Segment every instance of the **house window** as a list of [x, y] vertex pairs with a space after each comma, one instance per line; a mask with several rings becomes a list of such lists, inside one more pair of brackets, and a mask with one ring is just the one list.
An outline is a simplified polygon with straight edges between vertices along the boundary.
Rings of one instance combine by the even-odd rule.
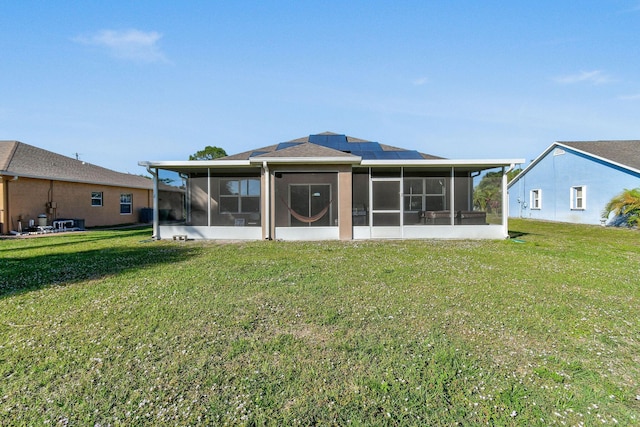
[[571, 192], [570, 196], [571, 200], [571, 209], [582, 210], [586, 209], [586, 186], [575, 186], [571, 188]]
[[441, 210], [445, 209], [445, 182], [444, 178], [406, 178], [404, 181], [404, 211], [409, 212], [424, 211], [428, 210], [433, 211]]
[[98, 207], [103, 206], [103, 192], [92, 192], [91, 195], [91, 206], [95, 206]]
[[220, 213], [260, 213], [260, 180], [252, 178], [244, 178], [242, 179], [224, 179], [220, 180], [220, 200], [219, 207]]
[[132, 212], [132, 194], [121, 194], [120, 197], [120, 213], [123, 214], [131, 214]]
[[530, 193], [530, 205], [531, 209], [541, 209], [542, 197], [542, 191], [539, 189], [532, 189]]

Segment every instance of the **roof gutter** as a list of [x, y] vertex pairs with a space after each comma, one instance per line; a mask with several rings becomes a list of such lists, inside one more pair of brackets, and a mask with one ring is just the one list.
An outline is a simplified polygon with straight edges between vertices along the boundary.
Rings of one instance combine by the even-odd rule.
[[201, 168], [235, 166], [250, 166], [253, 164], [248, 160], [193, 160], [191, 161], [139, 161], [137, 165], [145, 167], [162, 168], [178, 167]]
[[361, 163], [362, 166], [395, 166], [412, 167], [429, 166], [452, 167], [460, 166], [473, 167], [487, 167], [514, 166], [525, 162], [525, 159], [464, 159], [460, 160], [442, 159], [415, 159], [413, 160], [363, 160]]

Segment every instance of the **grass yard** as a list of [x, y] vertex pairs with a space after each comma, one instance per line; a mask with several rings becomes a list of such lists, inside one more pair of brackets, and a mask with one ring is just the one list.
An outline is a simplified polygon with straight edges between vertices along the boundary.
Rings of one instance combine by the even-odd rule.
[[236, 243], [149, 241], [150, 230], [99, 231], [29, 239], [0, 239], [0, 425], [392, 425], [640, 425], [640, 231], [514, 220], [509, 223], [518, 240], [493, 241], [250, 242]]

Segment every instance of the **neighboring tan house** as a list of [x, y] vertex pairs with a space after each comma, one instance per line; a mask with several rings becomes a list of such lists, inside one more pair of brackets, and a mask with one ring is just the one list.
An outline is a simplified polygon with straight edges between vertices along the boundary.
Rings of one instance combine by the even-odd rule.
[[139, 221], [140, 209], [152, 206], [153, 183], [151, 179], [135, 175], [117, 172], [16, 141], [0, 141], [0, 235], [31, 229], [44, 223], [48, 228], [55, 225], [65, 226], [73, 224], [82, 227], [107, 226], [128, 223], [135, 223]]
[[[507, 238], [507, 213], [506, 172], [525, 160], [451, 160], [342, 135], [327, 132], [273, 145], [210, 161], [152, 161], [138, 162], [153, 175], [155, 184], [171, 179], [187, 192], [184, 222], [163, 221], [156, 211], [153, 236], [160, 238], [226, 239], [343, 240], [381, 238]], [[474, 186], [488, 171], [501, 173], [502, 179], [490, 211], [480, 210], [474, 201]], [[167, 208], [165, 192], [161, 189], [155, 192], [154, 209]]]
[[550, 146], [509, 183], [510, 201], [510, 216], [563, 222], [589, 224], [605, 224], [610, 218], [602, 218], [603, 209], [612, 198], [624, 190], [640, 187], [640, 140], [619, 140], [610, 141], [555, 142]]

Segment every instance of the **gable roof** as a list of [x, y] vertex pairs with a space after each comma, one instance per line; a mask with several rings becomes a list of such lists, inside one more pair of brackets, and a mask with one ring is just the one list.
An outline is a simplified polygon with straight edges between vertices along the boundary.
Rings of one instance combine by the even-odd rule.
[[556, 143], [559, 145], [569, 147], [587, 154], [624, 166], [638, 170], [640, 170], [640, 140], [604, 140], [600, 141], [560, 141]]
[[218, 160], [246, 160], [263, 158], [267, 159], [282, 158], [304, 158], [310, 160], [315, 158], [336, 159], [340, 158], [346, 161], [352, 160], [357, 161], [361, 159], [369, 160], [384, 159], [410, 160], [425, 159], [443, 159], [440, 157], [426, 154], [413, 150], [408, 150], [331, 132], [322, 133], [294, 139], [289, 141], [221, 158]]
[[135, 188], [152, 189], [154, 183], [150, 179], [136, 175], [118, 172], [49, 151], [17, 141], [0, 141], [0, 175], [5, 175], [62, 181], [99, 184], [103, 185]]
[[540, 155], [535, 159], [516, 177], [507, 185], [510, 187], [522, 177], [553, 150], [557, 148], [570, 150], [581, 154], [596, 160], [604, 162], [636, 173], [640, 173], [640, 140], [600, 140], [596, 141], [557, 141], [552, 144]]

